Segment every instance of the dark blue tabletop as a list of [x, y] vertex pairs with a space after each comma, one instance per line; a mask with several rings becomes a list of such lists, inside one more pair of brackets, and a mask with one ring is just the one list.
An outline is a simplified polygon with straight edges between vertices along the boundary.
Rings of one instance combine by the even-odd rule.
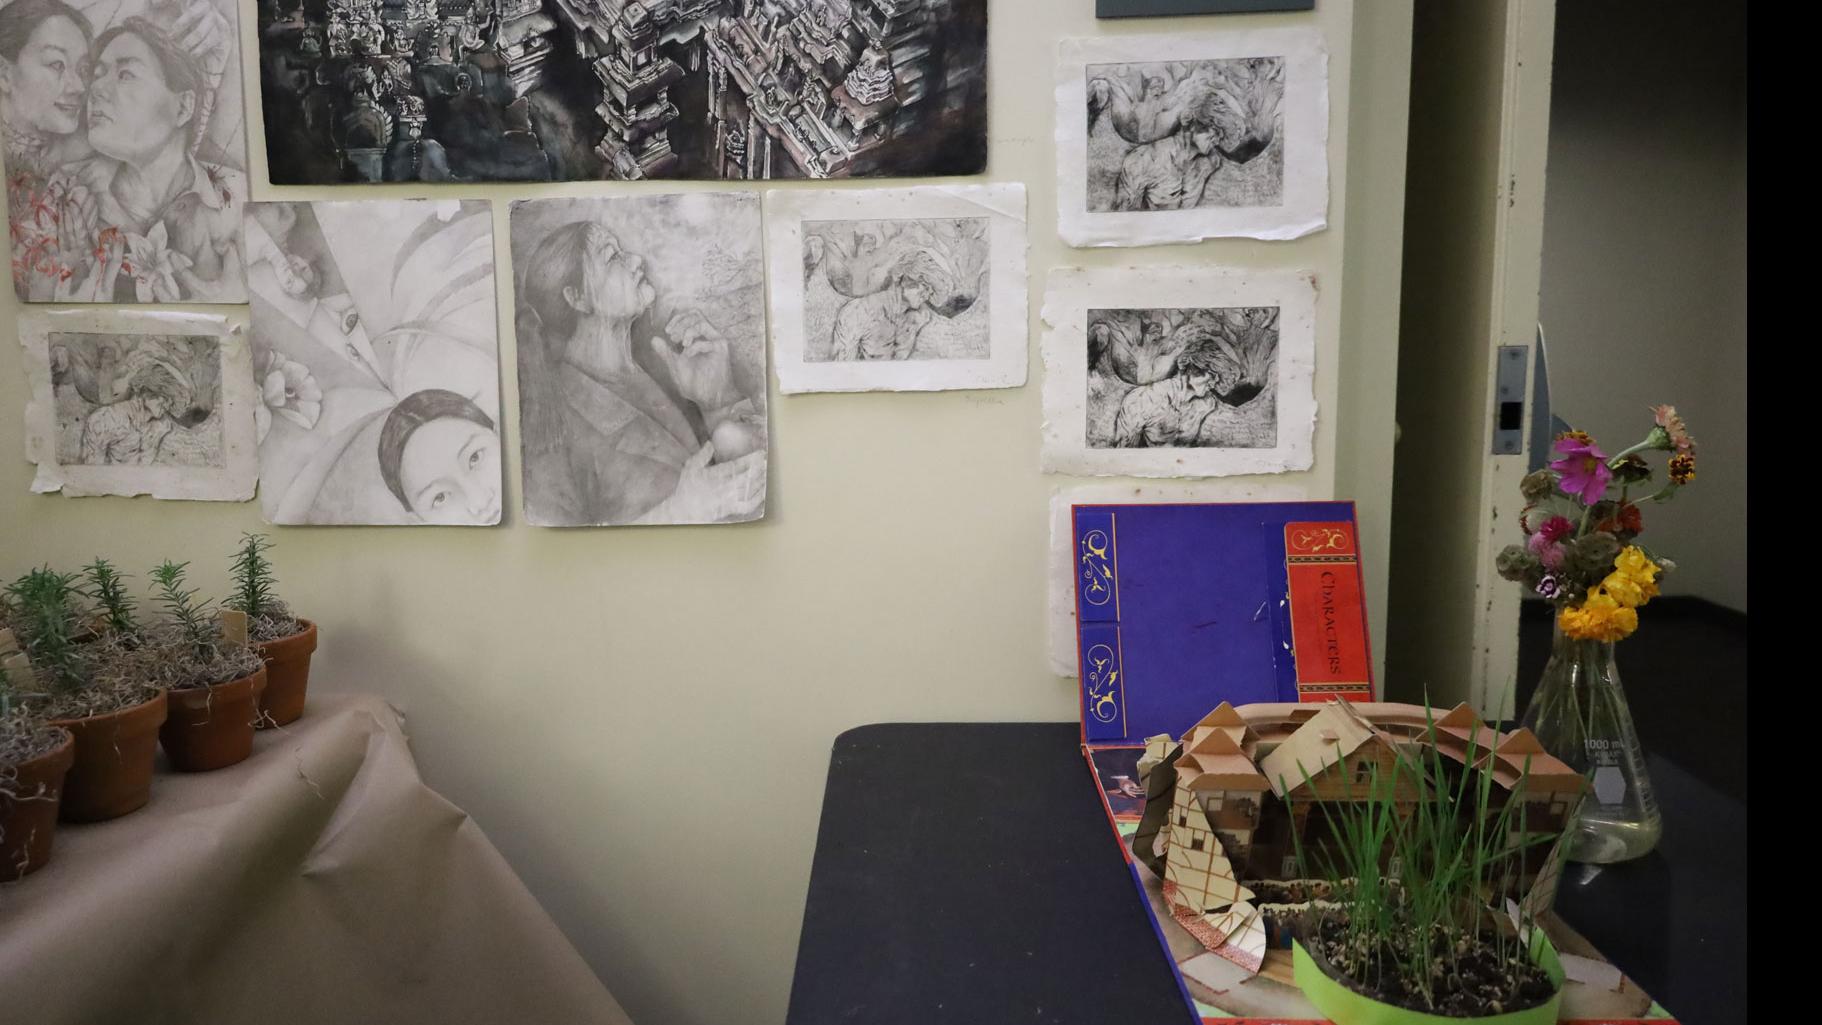
[[[877, 724], [844, 732], [834, 745], [789, 1010], [790, 1025], [988, 1023], [1184, 1025], [1185, 1005], [1124, 863], [1079, 749], [1077, 724]], [[1572, 865], [1559, 896], [1558, 912], [1686, 1025], [1719, 1025], [1743, 1020], [1745, 985], [1745, 807], [1659, 757], [1650, 763], [1666, 826], [1659, 848], [1639, 861], [1592, 871]]]

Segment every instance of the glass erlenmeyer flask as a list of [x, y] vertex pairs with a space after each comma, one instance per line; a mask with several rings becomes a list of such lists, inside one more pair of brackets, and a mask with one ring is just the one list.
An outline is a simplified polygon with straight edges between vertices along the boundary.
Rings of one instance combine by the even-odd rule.
[[1638, 738], [1616, 667], [1613, 643], [1569, 638], [1556, 627], [1551, 658], [1521, 720], [1549, 753], [1581, 772], [1591, 783], [1571, 832], [1567, 857], [1574, 861], [1601, 864], [1631, 860], [1650, 852], [1661, 835], [1662, 823]]

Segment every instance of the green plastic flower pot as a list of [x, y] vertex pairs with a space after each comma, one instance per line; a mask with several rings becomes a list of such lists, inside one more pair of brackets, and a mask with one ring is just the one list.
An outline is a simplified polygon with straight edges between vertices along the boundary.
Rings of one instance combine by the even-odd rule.
[[1336, 1025], [1461, 1025], [1466, 1021], [1478, 1025], [1552, 1025], [1558, 1020], [1564, 975], [1556, 950], [1540, 928], [1532, 931], [1532, 957], [1556, 986], [1556, 992], [1544, 1004], [1524, 1010], [1468, 1019], [1429, 1014], [1381, 1003], [1354, 991], [1322, 970], [1299, 941], [1293, 944], [1295, 981], [1308, 1000]]

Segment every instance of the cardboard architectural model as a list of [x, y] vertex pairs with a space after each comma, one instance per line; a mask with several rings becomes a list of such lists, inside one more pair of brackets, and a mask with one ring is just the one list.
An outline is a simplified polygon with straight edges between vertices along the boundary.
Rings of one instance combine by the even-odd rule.
[[[1329, 840], [1326, 815], [1311, 812], [1322, 804], [1383, 796], [1385, 781], [1396, 781], [1391, 796], [1399, 815], [1409, 814], [1430, 787], [1450, 787], [1451, 780], [1427, 779], [1419, 767], [1432, 761], [1420, 749], [1433, 744], [1446, 769], [1489, 770], [1494, 784], [1493, 815], [1516, 799], [1526, 804], [1511, 820], [1522, 823], [1522, 838], [1560, 835], [1572, 816], [1585, 784], [1580, 774], [1545, 752], [1527, 729], [1501, 733], [1482, 722], [1466, 703], [1438, 717], [1420, 706], [1337, 701], [1324, 704], [1221, 704], [1176, 741], [1166, 734], [1148, 738], [1138, 766], [1147, 795], [1145, 811], [1133, 840], [1133, 853], [1163, 880], [1163, 895], [1174, 919], [1209, 950], [1255, 973], [1261, 968], [1269, 939], [1282, 944], [1283, 925], [1257, 897], [1261, 884], [1296, 879], [1301, 852], [1318, 863]], [[1546, 907], [1553, 893], [1559, 845], [1539, 844], [1527, 849], [1511, 896]]]

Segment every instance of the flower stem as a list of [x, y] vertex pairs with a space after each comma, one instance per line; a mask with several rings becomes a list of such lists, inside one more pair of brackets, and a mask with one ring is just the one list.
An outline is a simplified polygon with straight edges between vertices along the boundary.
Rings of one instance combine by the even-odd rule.
[[1610, 469], [1617, 468], [1619, 464], [1629, 456], [1635, 453], [1653, 448], [1652, 439], [1648, 436], [1646, 440], [1632, 446], [1609, 458], [1608, 465]]

